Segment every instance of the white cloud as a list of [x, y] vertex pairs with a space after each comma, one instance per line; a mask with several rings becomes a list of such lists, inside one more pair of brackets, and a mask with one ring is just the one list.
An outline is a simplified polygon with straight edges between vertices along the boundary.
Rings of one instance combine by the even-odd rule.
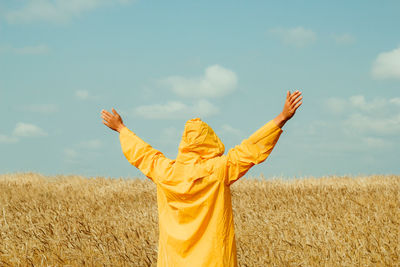
[[84, 100], [88, 99], [90, 96], [89, 92], [85, 90], [79, 90], [75, 92], [75, 97], [79, 99]]
[[364, 99], [366, 98], [362, 95], [355, 95], [348, 98], [348, 99], [333, 97], [326, 99], [324, 107], [332, 113], [341, 113], [345, 112], [354, 111], [377, 112], [382, 111], [386, 108], [390, 108], [396, 105], [400, 105], [400, 98], [396, 98], [388, 99], [377, 97], [368, 102]]
[[11, 135], [8, 135], [0, 134], [0, 143], [9, 143], [9, 144], [18, 142], [20, 138], [31, 137], [37, 137], [46, 136], [48, 135], [44, 130], [37, 126], [36, 125], [27, 123], [26, 123], [21, 122], [17, 123]]
[[400, 113], [389, 117], [380, 117], [363, 114], [359, 113], [351, 114], [344, 122], [346, 128], [346, 132], [350, 134], [356, 134], [361, 133], [368, 134], [391, 135], [395, 135], [400, 134]]
[[102, 98], [103, 97], [99, 94], [94, 94], [91, 92], [87, 90], [78, 90], [74, 92], [74, 94], [75, 98], [79, 100], [98, 100]]
[[332, 35], [332, 37], [335, 41], [337, 44], [346, 45], [352, 44], [355, 43], [356, 39], [353, 35], [345, 33], [346, 34], [342, 34], [338, 35], [336, 34]]
[[90, 140], [84, 141], [79, 144], [79, 148], [80, 147], [87, 149], [98, 149], [102, 147], [102, 143], [101, 140], [97, 139], [94, 139]]
[[170, 86], [173, 92], [182, 97], [198, 98], [202, 98], [204, 97], [208, 98], [219, 97], [226, 95], [234, 91], [236, 87], [237, 83], [237, 77], [234, 72], [219, 65], [214, 65], [206, 68], [205, 71], [204, 76], [200, 77], [190, 78], [179, 76], [171, 76], [161, 81], [169, 86]]
[[13, 135], [16, 137], [32, 137], [47, 136], [47, 134], [44, 130], [37, 126], [36, 125], [27, 123], [19, 122], [16, 126], [14, 130]]
[[221, 127], [222, 131], [221, 132], [234, 135], [240, 136], [242, 134], [240, 130], [235, 128], [230, 125], [226, 124], [223, 124]]
[[[326, 100], [325, 105], [328, 110], [335, 114], [341, 113], [340, 114], [342, 118], [342, 127], [347, 134], [354, 135], [362, 134], [389, 135], [393, 135], [400, 134], [400, 98], [393, 98], [389, 99], [377, 97], [367, 101], [363, 95], [356, 95], [348, 98], [349, 99], [339, 98], [330, 98]], [[368, 143], [373, 143], [372, 138]]]
[[0, 48], [0, 53], [10, 53], [22, 55], [34, 55], [45, 54], [49, 52], [50, 50], [48, 46], [43, 44], [39, 44], [39, 45], [30, 46], [20, 47], [14, 47], [10, 45], [1, 45]]
[[341, 98], [331, 97], [332, 98], [328, 98], [325, 102], [325, 108], [329, 110], [330, 112], [335, 113], [341, 113], [346, 110], [346, 106], [348, 105], [347, 100]]
[[162, 145], [171, 149], [171, 155], [175, 153], [176, 152], [176, 148], [178, 144], [181, 139], [183, 131], [183, 127], [182, 129], [177, 129], [176, 127], [170, 126], [169, 127], [162, 129], [159, 136], [158, 141]]
[[18, 142], [18, 138], [14, 136], [9, 136], [1, 134], [0, 135], [0, 143], [14, 143]]
[[75, 17], [77, 17], [83, 13], [108, 4], [126, 4], [133, 1], [127, 0], [26, 0], [22, 6], [16, 9], [6, 11], [5, 16], [6, 20], [10, 23], [29, 23], [38, 21], [64, 23]]
[[384, 52], [379, 54], [374, 62], [373, 61], [372, 71], [371, 71], [374, 78], [383, 79], [390, 79], [388, 78], [400, 79], [400, 47], [398, 48], [388, 52]]
[[367, 137], [363, 138], [363, 140], [366, 145], [370, 147], [377, 148], [382, 148], [387, 146], [388, 144], [388, 142], [381, 138], [370, 137]]
[[216, 114], [219, 112], [219, 109], [214, 105], [210, 102], [206, 100], [198, 100], [192, 108], [191, 112], [193, 113], [193, 117], [194, 116], [208, 117]]
[[309, 135], [319, 135], [323, 129], [324, 130], [329, 129], [329, 127], [333, 126], [328, 122], [326, 121], [316, 120], [307, 124], [307, 129], [306, 127], [305, 132]]
[[315, 32], [311, 30], [298, 26], [299, 27], [291, 28], [285, 28], [277, 27], [279, 28], [270, 29], [269, 32], [278, 36], [284, 44], [289, 45], [291, 45], [299, 47], [303, 47], [311, 44], [315, 42], [317, 38], [317, 36]]
[[149, 119], [176, 119], [190, 117], [207, 117], [218, 113], [218, 108], [211, 103], [206, 100], [200, 100], [192, 105], [187, 105], [181, 102], [177, 101], [172, 101], [165, 104], [144, 105], [139, 107], [135, 108], [135, 114], [143, 117]]
[[102, 141], [98, 139], [92, 139], [90, 140], [86, 140], [75, 144], [70, 147], [66, 148], [61, 152], [63, 152], [65, 161], [69, 163], [80, 164], [86, 161], [91, 160], [95, 157], [99, 155], [98, 151], [103, 145]]
[[388, 102], [390, 103], [390, 99], [389, 101], [383, 98], [375, 98], [371, 101], [367, 103], [364, 96], [360, 95], [355, 95], [357, 96], [351, 96], [349, 100], [351, 105], [356, 108], [364, 111], [368, 111], [370, 112], [378, 110], [387, 106]]
[[400, 105], [400, 98], [399, 97], [397, 98], [393, 98], [389, 100], [389, 102], [396, 105]]
[[172, 126], [166, 128], [164, 128], [161, 133], [161, 134], [164, 138], [164, 139], [168, 140], [173, 139], [177, 139], [181, 137], [182, 133], [181, 131], [176, 128]]
[[134, 114], [149, 119], [178, 119], [190, 117], [207, 117], [218, 113], [220, 109], [204, 98], [222, 97], [234, 91], [237, 84], [237, 78], [234, 72], [219, 65], [213, 65], [206, 68], [203, 77], [193, 77], [171, 76], [161, 80], [161, 84], [170, 86], [172, 91], [177, 95], [183, 97], [199, 99], [189, 104], [186, 104], [180, 101], [170, 101], [164, 104], [157, 104], [137, 106], [134, 110]]
[[54, 113], [58, 111], [58, 106], [54, 104], [31, 104], [33, 105], [29, 105], [19, 108], [25, 111], [39, 113], [47, 114]]
[[78, 152], [71, 148], [66, 148], [65, 150], [64, 148], [64, 152], [63, 150], [65, 156], [67, 160], [73, 159], [79, 156]]
[[180, 102], [176, 101], [171, 101], [164, 105], [160, 104], [149, 105], [145, 105], [137, 107], [135, 109], [136, 114], [140, 115], [146, 118], [166, 118], [178, 116], [188, 109], [188, 106]]

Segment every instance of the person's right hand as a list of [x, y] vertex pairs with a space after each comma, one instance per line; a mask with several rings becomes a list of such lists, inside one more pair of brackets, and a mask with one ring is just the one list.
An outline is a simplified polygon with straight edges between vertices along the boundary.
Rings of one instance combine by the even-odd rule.
[[119, 114], [118, 114], [114, 108], [112, 108], [112, 112], [115, 114], [112, 114], [106, 110], [102, 110], [102, 115], [103, 123], [111, 129], [115, 131], [120, 132], [121, 129], [125, 127], [125, 126], [123, 123], [122, 119]]
[[290, 91], [287, 91], [287, 94], [286, 99], [282, 113], [281, 113], [284, 120], [286, 120], [286, 121], [292, 118], [295, 113], [297, 109], [302, 103], [302, 101], [300, 102], [302, 99], [301, 92], [297, 90], [295, 92], [291, 94]]

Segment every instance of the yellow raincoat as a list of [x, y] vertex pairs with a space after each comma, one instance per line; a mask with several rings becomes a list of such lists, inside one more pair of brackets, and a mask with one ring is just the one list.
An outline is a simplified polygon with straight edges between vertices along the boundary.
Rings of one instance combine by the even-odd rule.
[[129, 162], [140, 170], [157, 185], [157, 197], [159, 222], [158, 267], [194, 267], [198, 266], [209, 267], [216, 266], [220, 267], [237, 266], [237, 259], [233, 217], [231, 199], [230, 185], [245, 174], [253, 165], [263, 162], [271, 152], [278, 140], [282, 131], [272, 119], [239, 145], [232, 149], [224, 156], [224, 145], [210, 127], [204, 122], [197, 118], [187, 121], [179, 147], [177, 158], [174, 160], [166, 158], [161, 152], [153, 148], [125, 126], [120, 132], [120, 142], [123, 153]]

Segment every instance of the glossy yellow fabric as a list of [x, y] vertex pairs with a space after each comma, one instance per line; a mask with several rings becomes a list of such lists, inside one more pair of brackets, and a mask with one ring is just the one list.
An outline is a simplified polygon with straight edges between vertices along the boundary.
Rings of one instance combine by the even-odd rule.
[[159, 222], [158, 267], [194, 267], [198, 266], [211, 267], [216, 266], [220, 267], [237, 266], [237, 259], [233, 216], [232, 211], [230, 185], [245, 174], [253, 165], [263, 162], [271, 152], [279, 138], [282, 131], [272, 119], [239, 145], [231, 149], [224, 155], [224, 145], [211, 128], [204, 122], [197, 118], [187, 121], [178, 150], [178, 154], [175, 160], [166, 158], [161, 152], [153, 148], [126, 127], [120, 131], [120, 140], [122, 151], [129, 162], [140, 170], [157, 185], [157, 197]]

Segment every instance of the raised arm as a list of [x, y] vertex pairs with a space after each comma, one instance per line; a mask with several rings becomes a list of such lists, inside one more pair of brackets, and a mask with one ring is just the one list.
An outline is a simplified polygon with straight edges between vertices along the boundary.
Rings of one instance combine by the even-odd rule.
[[154, 182], [157, 183], [158, 179], [166, 170], [171, 162], [171, 160], [167, 158], [159, 151], [155, 149], [145, 142], [134, 133], [127, 128], [123, 123], [122, 118], [113, 108], [112, 110], [113, 114], [105, 110], [102, 110], [103, 123], [111, 129], [119, 133], [119, 137], [123, 154], [124, 154], [128, 161]]
[[282, 112], [272, 120], [267, 123], [250, 136], [248, 139], [243, 140], [241, 144], [229, 150], [226, 157], [225, 170], [225, 184], [230, 185], [244, 175], [251, 167], [264, 161], [265, 161], [272, 151], [278, 140], [282, 132], [282, 128], [288, 120], [292, 118], [298, 108], [302, 103], [301, 98], [302, 100], [301, 92], [297, 91], [292, 94], [288, 91]]

